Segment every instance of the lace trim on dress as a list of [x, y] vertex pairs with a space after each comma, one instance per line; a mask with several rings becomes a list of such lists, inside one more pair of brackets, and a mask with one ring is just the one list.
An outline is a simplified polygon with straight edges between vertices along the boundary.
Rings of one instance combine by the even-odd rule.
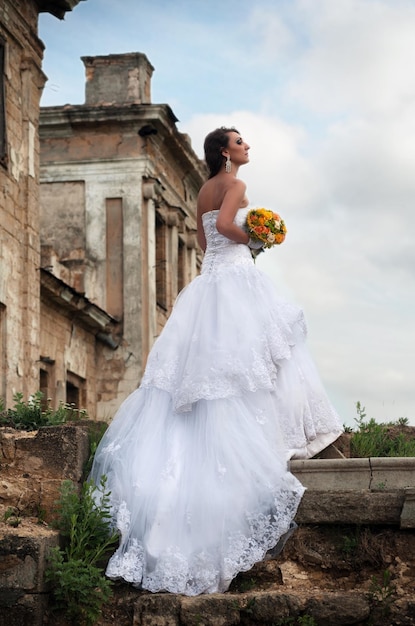
[[[267, 552], [275, 546], [282, 535], [288, 531], [304, 491], [301, 485], [291, 490], [279, 490], [274, 495], [274, 508], [267, 513], [245, 512], [245, 518], [250, 534], [245, 534], [239, 530], [223, 537], [219, 547], [201, 550], [187, 557], [177, 546], [168, 546], [155, 558], [145, 550], [142, 542], [135, 539], [123, 541], [108, 563], [106, 574], [111, 579], [122, 578], [138, 587], [154, 592], [166, 591], [174, 593], [183, 593], [190, 596], [205, 593], [226, 591], [232, 579], [241, 571], [247, 571], [257, 562], [261, 561]], [[127, 512], [127, 503], [123, 502], [120, 507], [122, 511], [121, 518], [117, 517], [117, 524], [121, 522], [120, 530], [124, 535]]]
[[[260, 389], [272, 389], [277, 379], [277, 367], [273, 360], [269, 351], [252, 351], [251, 360], [249, 367], [239, 361], [229, 352], [226, 358], [222, 357], [220, 365], [216, 366], [213, 371], [205, 372], [196, 372], [192, 369], [182, 372], [177, 359], [173, 359], [164, 362], [160, 369], [149, 364], [141, 384], [142, 388], [154, 386], [171, 394], [175, 410], [179, 412], [190, 410], [192, 404], [201, 399], [211, 400], [244, 394], [248, 391], [254, 392]], [[279, 358], [290, 358], [290, 351], [287, 346], [280, 346]]]
[[[291, 358], [291, 345], [281, 330], [281, 326], [275, 325], [265, 329], [260, 339], [256, 340], [256, 348], [252, 348], [249, 356], [243, 360], [237, 357], [234, 353], [223, 348], [214, 361], [214, 366], [201, 368], [196, 371], [194, 365], [187, 367], [183, 370], [183, 361], [177, 355], [160, 357], [155, 350], [150, 357], [141, 383], [142, 387], [156, 387], [171, 394], [174, 408], [178, 412], [187, 411], [193, 403], [201, 399], [213, 399], [224, 398], [264, 389], [271, 390], [277, 382], [279, 366], [281, 361]], [[300, 320], [296, 334], [303, 334], [302, 320]]]

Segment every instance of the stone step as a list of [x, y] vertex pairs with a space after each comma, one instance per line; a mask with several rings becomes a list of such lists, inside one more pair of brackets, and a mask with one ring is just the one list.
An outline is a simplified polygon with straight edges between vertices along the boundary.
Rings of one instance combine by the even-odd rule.
[[17, 528], [13, 528], [2, 522], [0, 529], [0, 626], [42, 626], [44, 613], [48, 602], [48, 594], [44, 579], [47, 555], [50, 549], [58, 545], [59, 541], [59, 536], [57, 532], [46, 526], [27, 519], [22, 519]]
[[[203, 595], [195, 597], [188, 597], [166, 593], [154, 594], [126, 591], [124, 596], [116, 594], [117, 599], [107, 606], [96, 626], [189, 626], [278, 626], [304, 624], [316, 626], [415, 626], [415, 599], [402, 598], [395, 600], [392, 607], [386, 602], [373, 603], [368, 593], [359, 590], [341, 591], [328, 591], [323, 588], [311, 588], [297, 592], [283, 587], [279, 589], [261, 590], [252, 590], [247, 592]], [[136, 594], [136, 599], [131, 597], [131, 593]]]
[[0, 516], [9, 508], [17, 509], [22, 517], [37, 516], [46, 521], [52, 521], [54, 514], [55, 504], [59, 496], [60, 487], [63, 480], [71, 480], [80, 487], [83, 477], [84, 467], [89, 455], [89, 426], [83, 422], [43, 428], [37, 431], [28, 432], [5, 428], [0, 428]]
[[80, 422], [42, 428], [37, 431], [26, 432], [7, 428], [0, 428], [0, 442], [1, 462], [3, 471], [9, 471], [14, 473], [42, 479], [69, 479], [77, 482], [82, 475], [84, 463], [89, 453], [88, 426]]
[[276, 624], [280, 621], [303, 616], [313, 617], [316, 623], [336, 626], [356, 624], [367, 619], [370, 614], [369, 602], [365, 596], [357, 592], [341, 593], [328, 593], [323, 591], [300, 595], [277, 590], [278, 591], [254, 591], [241, 594], [216, 594], [187, 598], [178, 596], [170, 597], [166, 594], [145, 595], [134, 603], [133, 626], [139, 626], [216, 626], [237, 626], [241, 624], [261, 624], [262, 626]]
[[[135, 589], [125, 583], [114, 583], [114, 597], [105, 607], [97, 626], [260, 626], [296, 625], [301, 618], [319, 626], [375, 625], [380, 626], [415, 626], [415, 597], [413, 593], [415, 569], [415, 535], [413, 531], [374, 528], [362, 530], [359, 526], [340, 527], [331, 525], [317, 526], [301, 526], [287, 544], [282, 555], [275, 559], [258, 563], [249, 571], [238, 575], [227, 593], [188, 597], [167, 593], [153, 594]], [[65, 619], [47, 611], [47, 591], [44, 582], [45, 561], [48, 550], [58, 544], [58, 534], [44, 525], [35, 524], [35, 520], [23, 519], [17, 528], [9, 528], [3, 521], [0, 528], [0, 626], [70, 626]], [[390, 587], [381, 581], [384, 570], [389, 569], [392, 576]], [[375, 604], [372, 578], [377, 577], [377, 598]], [[387, 610], [387, 622], [382, 614]]]

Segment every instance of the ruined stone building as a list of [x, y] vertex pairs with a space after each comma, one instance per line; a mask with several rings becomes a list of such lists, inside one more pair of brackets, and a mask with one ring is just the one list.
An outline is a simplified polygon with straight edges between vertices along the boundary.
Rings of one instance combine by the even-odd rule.
[[44, 47], [38, 36], [38, 13], [46, 11], [60, 18], [77, 5], [79, 0], [2, 0], [0, 4], [0, 397], [10, 406], [14, 392], [19, 391], [26, 396], [39, 388], [40, 330], [40, 300], [39, 295], [40, 279], [39, 184], [39, 155], [38, 130], [41, 94], [46, 78], [41, 70]]
[[40, 388], [54, 407], [65, 401], [86, 409], [91, 416], [109, 420], [123, 399], [139, 384], [148, 352], [165, 322], [179, 291], [198, 273], [202, 255], [197, 246], [195, 210], [197, 192], [207, 173], [192, 149], [188, 137], [177, 130], [176, 119], [169, 105], [151, 103], [151, 79], [153, 68], [144, 54], [138, 53], [82, 58], [86, 71], [86, 104], [39, 108], [39, 99], [46, 79], [41, 70], [43, 46], [37, 35], [37, 17], [43, 6], [60, 18], [78, 3], [73, 0], [50, 2], [9, 0], [0, 9], [0, 59], [4, 89], [1, 96], [0, 150], [0, 395], [11, 407], [13, 394], [19, 390], [26, 398]]
[[149, 350], [165, 322], [179, 291], [197, 274], [201, 260], [196, 238], [196, 195], [205, 177], [205, 168], [192, 150], [188, 137], [176, 131], [176, 118], [167, 104], [151, 104], [150, 90], [153, 68], [144, 53], [125, 54], [82, 58], [86, 71], [86, 104], [42, 108], [40, 122], [41, 169], [40, 177], [42, 266], [41, 334], [42, 386], [54, 401], [69, 399], [106, 419], [111, 417], [122, 400], [138, 386]]

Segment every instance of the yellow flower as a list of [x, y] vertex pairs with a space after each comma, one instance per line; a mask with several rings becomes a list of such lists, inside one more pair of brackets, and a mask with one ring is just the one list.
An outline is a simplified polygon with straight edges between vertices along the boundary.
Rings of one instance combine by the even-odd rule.
[[271, 247], [276, 244], [280, 244], [284, 241], [287, 230], [284, 221], [279, 214], [261, 207], [262, 208], [253, 209], [247, 214], [246, 223], [246, 228], [251, 237], [256, 240], [262, 242], [264, 247]]

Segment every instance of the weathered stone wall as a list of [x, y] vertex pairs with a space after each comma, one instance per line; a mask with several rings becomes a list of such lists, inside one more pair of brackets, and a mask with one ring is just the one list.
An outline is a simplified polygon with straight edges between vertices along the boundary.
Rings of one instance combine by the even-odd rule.
[[57, 408], [60, 402], [66, 403], [67, 399], [66, 386], [68, 378], [68, 373], [79, 377], [81, 383], [88, 378], [88, 385], [81, 389], [82, 406], [89, 414], [93, 415], [96, 407], [96, 378], [97, 374], [96, 355], [96, 343], [94, 335], [79, 324], [75, 323], [69, 316], [64, 315], [62, 308], [49, 301], [42, 300], [41, 306], [42, 328], [40, 347], [40, 354], [48, 359], [53, 353], [55, 362], [53, 368], [49, 368], [47, 361], [40, 366], [50, 373], [49, 387], [53, 408]]
[[42, 207], [40, 225], [42, 245], [51, 245], [59, 258], [60, 262], [68, 262], [72, 259], [78, 260], [84, 258], [85, 254], [85, 188], [84, 181], [71, 181], [67, 182], [53, 182], [40, 185], [40, 201]]
[[[86, 69], [86, 105], [96, 105], [120, 103], [151, 104], [151, 78], [154, 68], [143, 53], [128, 53], [121, 55], [110, 55], [82, 58]], [[113, 68], [117, 67], [116, 73]]]
[[21, 392], [27, 397], [39, 388], [40, 281], [39, 275], [40, 257], [39, 222], [39, 148], [38, 131], [41, 93], [46, 79], [41, 69], [44, 47], [38, 36], [38, 11], [48, 11], [60, 17], [76, 6], [77, 0], [59, 3], [59, 8], [52, 2], [47, 3], [40, 0], [3, 0], [0, 4], [0, 44], [3, 48], [4, 67], [0, 68], [0, 88], [4, 101], [5, 155], [1, 154], [0, 173], [0, 397], [10, 406], [14, 393]]
[[39, 331], [39, 276], [38, 271], [40, 256], [39, 233], [38, 189], [39, 150], [38, 137], [39, 101], [44, 82], [44, 76], [41, 70], [43, 46], [37, 35], [37, 6], [35, 0], [6, 0], [0, 4], [0, 35], [5, 43], [5, 118], [7, 138], [7, 163], [0, 168], [0, 286], [1, 320], [3, 343], [0, 377], [0, 393], [9, 404], [15, 391], [22, 391], [26, 396], [38, 388]]

